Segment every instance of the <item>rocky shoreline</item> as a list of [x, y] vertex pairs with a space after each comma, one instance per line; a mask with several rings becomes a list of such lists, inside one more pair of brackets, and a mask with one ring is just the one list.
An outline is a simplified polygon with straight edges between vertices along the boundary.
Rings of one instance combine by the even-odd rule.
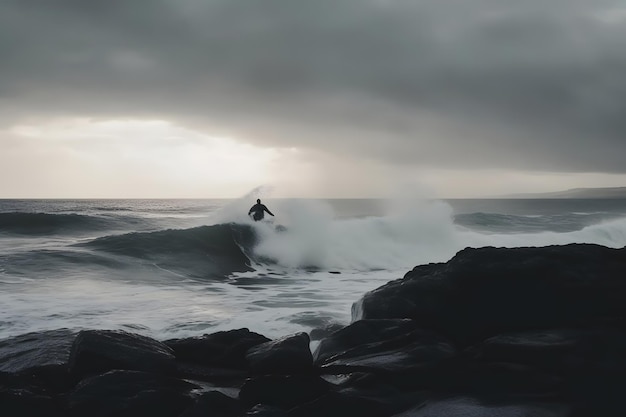
[[304, 416], [415, 417], [460, 416], [537, 417], [626, 416], [626, 250], [583, 244], [537, 248], [487, 248], [463, 250], [447, 263], [421, 265], [398, 279], [368, 293], [353, 305], [353, 323], [322, 338], [314, 352], [310, 352], [310, 334], [300, 333], [273, 340], [244, 328], [200, 337], [162, 341], [120, 331], [89, 330], [76, 333], [65, 329], [27, 334], [0, 341], [0, 416], [138, 416], [165, 417]]

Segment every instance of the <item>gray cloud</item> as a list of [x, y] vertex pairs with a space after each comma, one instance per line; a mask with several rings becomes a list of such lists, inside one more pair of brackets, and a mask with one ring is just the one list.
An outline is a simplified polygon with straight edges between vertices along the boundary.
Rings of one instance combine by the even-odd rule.
[[380, 160], [388, 164], [417, 164], [461, 168], [484, 167], [569, 171], [626, 172], [626, 26], [624, 7], [619, 1], [533, 0], [522, 2], [510, 0], [333, 0], [309, 1], [179, 0], [107, 0], [0, 0], [0, 109], [6, 118], [81, 114], [94, 116], [163, 117], [237, 135], [264, 144], [308, 147]]

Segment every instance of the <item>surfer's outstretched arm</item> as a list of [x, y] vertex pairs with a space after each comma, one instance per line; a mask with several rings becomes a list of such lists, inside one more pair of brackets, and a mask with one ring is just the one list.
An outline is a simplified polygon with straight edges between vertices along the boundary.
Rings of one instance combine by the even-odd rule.
[[264, 207], [264, 210], [269, 214], [273, 216], [275, 215], [270, 211], [268, 211], [270, 210], [266, 208], [268, 207]]

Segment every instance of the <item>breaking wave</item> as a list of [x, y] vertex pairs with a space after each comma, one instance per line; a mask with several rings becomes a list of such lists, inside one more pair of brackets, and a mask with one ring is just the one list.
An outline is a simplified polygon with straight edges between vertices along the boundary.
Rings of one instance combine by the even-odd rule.
[[249, 226], [232, 224], [220, 224], [179, 230], [172, 229], [153, 232], [138, 232], [120, 235], [105, 236], [79, 245], [81, 246], [105, 252], [134, 258], [153, 263], [160, 268], [175, 271], [191, 277], [223, 277], [233, 272], [243, 272], [252, 270], [249, 254], [256, 241], [255, 235]]
[[539, 228], [536, 224], [557, 223], [553, 217], [546, 216], [541, 219], [521, 216], [516, 218], [523, 224], [500, 231], [498, 223], [511, 225], [511, 217], [503, 218], [489, 214], [481, 214], [483, 222], [488, 223], [485, 228], [465, 226], [456, 221], [452, 207], [442, 201], [414, 200], [389, 208], [386, 215], [359, 218], [337, 219], [329, 207], [309, 202], [290, 201], [276, 207], [287, 230], [279, 234], [272, 225], [252, 225], [257, 237], [257, 243], [251, 252], [254, 260], [269, 259], [278, 265], [289, 268], [309, 268], [370, 271], [375, 270], [397, 270], [410, 269], [416, 265], [433, 262], [445, 262], [466, 247], [480, 247], [484, 246], [507, 247], [559, 245], [573, 243], [593, 243], [611, 247], [622, 247], [626, 245], [626, 218], [586, 217], [559, 218], [560, 228]]
[[598, 223], [611, 219], [619, 218], [619, 215], [599, 212], [595, 213], [572, 213], [541, 215], [518, 215], [494, 213], [477, 212], [459, 214], [454, 217], [455, 223], [466, 227], [491, 233], [498, 232], [505, 233], [544, 232], [542, 231], [565, 232], [573, 232]]
[[482, 213], [472, 215], [471, 220], [485, 222], [488, 231], [459, 222], [448, 203], [440, 201], [422, 201], [389, 211], [386, 215], [358, 218], [336, 218], [330, 208], [321, 204], [299, 201], [290, 201], [272, 206], [280, 215], [280, 223], [254, 222], [239, 218], [213, 225], [179, 230], [167, 230], [102, 237], [84, 244], [88, 248], [151, 262], [160, 267], [193, 277], [214, 277], [265, 268], [368, 271], [377, 270], [406, 270], [420, 264], [447, 261], [463, 248], [488, 246], [509, 247], [559, 245], [573, 243], [593, 243], [611, 247], [626, 246], [626, 218], [603, 220], [587, 226], [577, 218], [561, 219], [561, 229], [549, 230], [532, 225], [549, 223], [550, 218], [534, 219], [516, 217], [521, 231], [499, 230], [498, 224], [509, 225], [516, 222], [514, 218]]

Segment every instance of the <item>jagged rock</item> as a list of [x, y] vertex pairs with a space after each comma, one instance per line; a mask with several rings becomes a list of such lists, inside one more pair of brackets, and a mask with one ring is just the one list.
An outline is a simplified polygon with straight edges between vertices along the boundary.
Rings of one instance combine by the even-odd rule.
[[479, 361], [503, 361], [530, 365], [566, 376], [583, 375], [587, 373], [626, 374], [626, 331], [613, 327], [600, 326], [595, 328], [585, 327], [581, 328], [553, 329], [504, 334], [492, 337], [468, 349], [467, 354]]
[[193, 405], [184, 412], [180, 417], [239, 417], [243, 415], [244, 409], [238, 400], [237, 400], [217, 391], [209, 391], [198, 398]]
[[250, 348], [269, 341], [270, 339], [262, 335], [250, 331], [246, 328], [234, 330], [218, 332], [211, 334], [204, 335], [198, 338], [175, 339], [164, 342], [172, 348], [178, 361], [183, 361], [221, 368], [248, 369], [248, 363], [245, 358], [246, 353]]
[[313, 355], [316, 364], [320, 364], [325, 360], [330, 357], [344, 352], [355, 347], [391, 339], [404, 336], [408, 333], [416, 330], [415, 322], [409, 319], [394, 319], [384, 320], [359, 320], [335, 332], [323, 339], [317, 347]]
[[272, 406], [262, 405], [263, 404], [258, 404], [253, 407], [246, 413], [246, 417], [288, 417], [288, 413], [284, 410], [280, 408]]
[[501, 362], [492, 363], [474, 363], [462, 364], [458, 369], [454, 370], [454, 378], [448, 386], [449, 389], [472, 394], [484, 398], [498, 400], [514, 398], [548, 398], [560, 398], [563, 393], [563, 379], [530, 366]]
[[29, 333], [6, 339], [0, 340], [0, 371], [10, 373], [18, 374], [26, 372], [30, 373], [39, 369], [47, 367], [52, 367], [67, 366], [69, 359], [71, 346], [77, 334], [66, 329], [59, 329], [57, 330]]
[[353, 305], [353, 320], [376, 318], [411, 318], [421, 327], [434, 330], [464, 345], [473, 344], [500, 333], [557, 327], [567, 327], [585, 323], [623, 322], [626, 312], [626, 248], [612, 249], [597, 245], [573, 244], [540, 248], [496, 248], [464, 249], [445, 264], [431, 264], [416, 267], [403, 278], [389, 283], [368, 293], [358, 302]]
[[167, 373], [173, 372], [176, 367], [173, 351], [167, 345], [150, 338], [121, 331], [99, 330], [87, 330], [79, 333], [75, 340], [70, 354], [69, 367], [70, 373], [77, 377], [94, 374], [116, 369], [123, 370], [131, 370]]
[[226, 368], [218, 368], [187, 362], [177, 362], [175, 376], [180, 378], [204, 381], [229, 387], [238, 387], [242, 385], [248, 376], [248, 372], [240, 369]]
[[140, 416], [163, 417], [177, 417], [194, 402], [190, 392], [201, 387], [188, 382], [165, 376], [146, 372], [119, 370], [114, 370], [101, 375], [94, 376], [81, 381], [69, 396], [68, 401], [70, 416], [82, 417], [86, 416], [95, 417], [133, 417]]
[[567, 417], [589, 417], [593, 416], [612, 417], [621, 417], [626, 416], [626, 403], [623, 396], [626, 392], [626, 375], [608, 375], [604, 373], [599, 373], [594, 375], [588, 375], [583, 379], [578, 379], [572, 388], [571, 395], [568, 399], [568, 403], [573, 405], [574, 412]]
[[427, 368], [431, 368], [441, 362], [454, 358], [457, 354], [456, 348], [445, 339], [430, 332], [419, 329], [414, 329], [408, 333], [384, 341], [363, 344], [328, 358], [322, 362], [323, 373], [350, 373], [355, 372], [378, 373], [392, 373], [405, 374], [422, 372]]
[[260, 374], [293, 374], [309, 372], [312, 370], [313, 361], [309, 345], [310, 341], [308, 334], [304, 333], [297, 333], [297, 334], [266, 342], [250, 348], [246, 356], [251, 371]]
[[10, 417], [17, 416], [32, 417], [64, 417], [66, 413], [60, 400], [55, 397], [34, 392], [28, 389], [5, 389], [0, 386], [0, 415]]
[[316, 417], [320, 416], [329, 417], [344, 417], [348, 415], [352, 416], [367, 417], [382, 417], [388, 415], [378, 404], [375, 399], [347, 395], [340, 393], [332, 392], [305, 404], [289, 410], [288, 417]]
[[312, 329], [309, 333], [310, 338], [312, 341], [316, 341], [321, 340], [342, 329], [346, 326], [345, 325], [336, 323], [332, 323], [325, 326]]
[[76, 336], [76, 333], [66, 329], [57, 329], [59, 330], [46, 331], [35, 333], [29, 333], [0, 341], [0, 371], [13, 375], [13, 381], [22, 384], [34, 384], [50, 392], [62, 392], [70, 388], [71, 382], [68, 376], [68, 365], [70, 354], [70, 350]]
[[286, 376], [272, 375], [270, 376], [262, 376], [249, 379], [241, 388], [239, 399], [246, 405], [251, 406], [261, 404], [280, 407], [286, 409], [311, 401], [327, 393], [329, 389], [329, 384], [318, 376], [308, 375]]
[[435, 400], [422, 404], [398, 414], [396, 414], [392, 417], [486, 417], [570, 417], [570, 407], [557, 403], [519, 403], [495, 404], [483, 403], [474, 398], [468, 397], [454, 397], [445, 399]]
[[355, 389], [349, 388], [331, 392], [303, 405], [292, 408], [289, 412], [289, 417], [343, 417], [348, 415], [363, 417], [379, 417], [388, 416], [425, 401], [429, 397], [426, 393], [396, 390], [388, 385], [381, 384], [367, 389]]

